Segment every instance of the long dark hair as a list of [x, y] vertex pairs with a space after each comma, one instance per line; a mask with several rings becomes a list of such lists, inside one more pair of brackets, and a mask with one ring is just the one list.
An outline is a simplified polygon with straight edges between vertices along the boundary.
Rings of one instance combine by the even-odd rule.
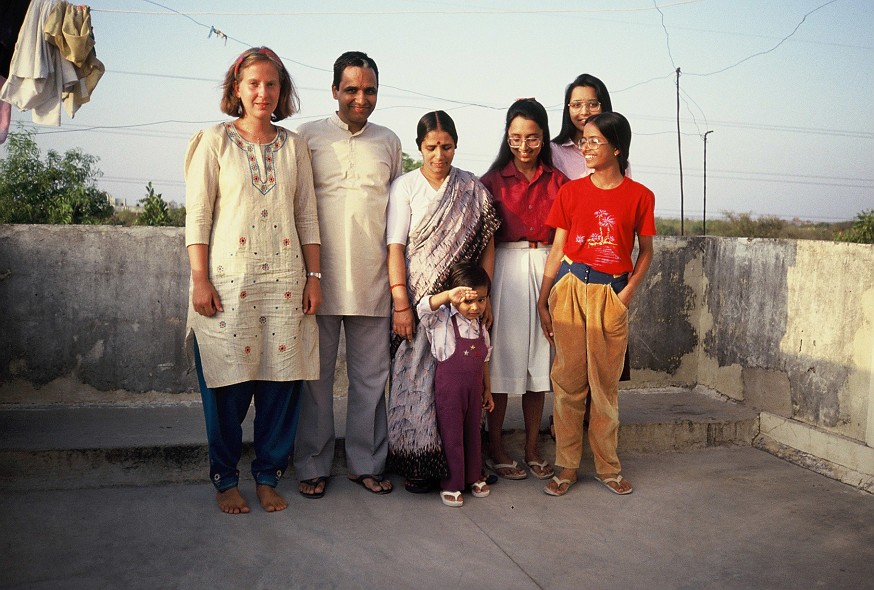
[[490, 167], [488, 171], [503, 169], [514, 157], [508, 142], [508, 134], [509, 126], [516, 117], [521, 117], [535, 122], [541, 129], [543, 136], [542, 144], [538, 158], [539, 162], [551, 167], [553, 164], [549, 139], [548, 116], [544, 106], [533, 98], [523, 98], [516, 101], [509, 107], [506, 117], [505, 129], [497, 157]]
[[573, 138], [577, 130], [571, 119], [569, 106], [570, 98], [575, 87], [590, 87], [595, 89], [596, 93], [597, 99], [601, 104], [601, 113], [612, 112], [612, 104], [609, 93], [604, 83], [598, 78], [589, 74], [585, 73], [580, 75], [572, 82], [567, 86], [564, 97], [564, 102], [562, 118], [562, 126], [560, 132], [552, 141], [560, 145]]

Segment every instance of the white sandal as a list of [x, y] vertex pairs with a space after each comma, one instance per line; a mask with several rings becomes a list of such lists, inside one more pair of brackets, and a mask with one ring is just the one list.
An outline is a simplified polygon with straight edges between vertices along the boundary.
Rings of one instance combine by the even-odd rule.
[[463, 506], [463, 500], [461, 496], [461, 492], [454, 492], [443, 490], [440, 494], [441, 500], [444, 505], [451, 507], [459, 507]]
[[[629, 482], [629, 487], [623, 491], [617, 489], [623, 481], [627, 481], [622, 475], [618, 474], [616, 476], [608, 477], [601, 477], [596, 475], [595, 479], [601, 483], [616, 495], [625, 495], [630, 494], [634, 491]], [[616, 483], [617, 488], [610, 485], [612, 483]]]
[[479, 498], [484, 498], [490, 496], [490, 490], [486, 481], [482, 480], [474, 483], [471, 486], [472, 490], [471, 492], [474, 497]]

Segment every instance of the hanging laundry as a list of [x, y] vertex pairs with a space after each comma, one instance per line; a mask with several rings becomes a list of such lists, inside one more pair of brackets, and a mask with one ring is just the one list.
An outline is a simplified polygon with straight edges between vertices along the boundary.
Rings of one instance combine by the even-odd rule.
[[[0, 144], [3, 144], [7, 140], [11, 117], [11, 105], [7, 102], [0, 100]], [[2, 76], [0, 76], [0, 87], [4, 84], [6, 79]]]
[[[29, 0], [7, 0], [0, 5], [0, 88], [4, 84], [9, 73], [9, 69], [16, 42], [29, 5]], [[8, 136], [11, 117], [11, 104], [0, 99], [0, 144], [4, 143]]]
[[73, 5], [61, 0], [48, 15], [44, 27], [44, 32], [48, 40], [58, 48], [62, 57], [73, 64], [77, 71], [78, 82], [65, 91], [62, 97], [66, 112], [72, 117], [81, 105], [89, 101], [91, 93], [105, 71], [104, 65], [98, 60], [94, 49], [95, 43], [91, 24], [90, 7], [82, 5]]
[[10, 63], [13, 55], [16, 42], [26, 13], [29, 5], [29, 0], [6, 0], [0, 4], [0, 75], [4, 80], [8, 77]]
[[[0, 100], [8, 102], [23, 111], [32, 110], [32, 121], [37, 124], [60, 126], [62, 102], [70, 117], [74, 116], [80, 105], [89, 100], [91, 92], [104, 71], [104, 67], [93, 53], [93, 41], [83, 40], [91, 36], [90, 11], [78, 10], [62, 0], [32, 0], [20, 30], [11, 62], [8, 79], [0, 90]], [[77, 60], [78, 66], [66, 59], [65, 54]], [[88, 50], [84, 56], [80, 55], [86, 46]], [[68, 19], [68, 7], [72, 8]], [[50, 29], [46, 33], [47, 22]], [[59, 49], [58, 43], [65, 48]]]

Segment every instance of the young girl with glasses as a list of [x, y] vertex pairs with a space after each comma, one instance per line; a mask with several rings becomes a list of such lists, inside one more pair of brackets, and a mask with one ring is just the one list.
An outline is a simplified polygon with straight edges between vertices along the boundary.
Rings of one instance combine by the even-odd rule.
[[[545, 223], [555, 228], [554, 240], [545, 267], [537, 306], [545, 337], [556, 346], [556, 354], [551, 373], [554, 390], [554, 417], [556, 441], [556, 467], [560, 469], [543, 490], [549, 495], [563, 496], [576, 481], [583, 450], [583, 423], [587, 398], [591, 398], [591, 413], [588, 432], [595, 465], [596, 479], [617, 494], [631, 494], [632, 486], [621, 474], [621, 465], [617, 455], [619, 418], [618, 407], [618, 386], [628, 339], [628, 309], [637, 290], [643, 282], [653, 257], [654, 215], [654, 195], [650, 190], [626, 176], [632, 130], [626, 118], [617, 113], [608, 112], [592, 116], [585, 124], [581, 143], [586, 165], [594, 171], [591, 175], [567, 183], [560, 190]], [[636, 236], [639, 248], [637, 260], [631, 260]]]
[[[613, 111], [611, 98], [607, 88], [600, 79], [584, 72], [568, 85], [565, 91], [561, 130], [551, 143], [553, 158], [556, 167], [571, 179], [577, 179], [592, 173], [591, 168], [587, 166], [579, 142], [583, 135], [583, 131], [586, 120], [593, 115]], [[625, 176], [631, 178], [630, 167], [627, 167]]]
[[481, 181], [492, 195], [501, 224], [495, 235], [496, 247], [492, 302], [493, 322], [491, 333], [497, 345], [491, 361], [492, 383], [495, 411], [488, 415], [489, 447], [487, 466], [501, 477], [514, 480], [527, 478], [527, 473], [504, 449], [502, 432], [509, 394], [521, 395], [526, 436], [525, 440], [524, 461], [534, 477], [545, 480], [553, 476], [553, 469], [540, 453], [538, 440], [546, 392], [551, 390], [549, 371], [551, 357], [550, 344], [543, 336], [536, 308], [538, 289], [554, 232], [544, 222], [560, 187], [569, 179], [553, 166], [546, 109], [532, 97], [515, 101], [507, 111], [504, 137], [496, 159]]

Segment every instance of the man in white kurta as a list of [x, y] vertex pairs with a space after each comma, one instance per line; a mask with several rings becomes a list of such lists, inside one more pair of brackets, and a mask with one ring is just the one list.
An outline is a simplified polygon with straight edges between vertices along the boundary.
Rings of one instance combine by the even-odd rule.
[[348, 387], [345, 448], [349, 475], [373, 493], [388, 493], [391, 483], [381, 480], [387, 453], [386, 415], [384, 393], [390, 366], [389, 344], [391, 303], [387, 271], [387, 252], [385, 242], [386, 217], [389, 183], [401, 174], [401, 142], [392, 131], [366, 121], [376, 104], [378, 73], [375, 63], [362, 52], [346, 52], [334, 64], [333, 96], [338, 102], [338, 112], [326, 119], [305, 123], [297, 129], [311, 150], [321, 237], [321, 280], [323, 299], [318, 315], [320, 358], [320, 378], [305, 385], [294, 457], [300, 493], [308, 497], [322, 497], [334, 456], [333, 389], [341, 324], [345, 332]]

